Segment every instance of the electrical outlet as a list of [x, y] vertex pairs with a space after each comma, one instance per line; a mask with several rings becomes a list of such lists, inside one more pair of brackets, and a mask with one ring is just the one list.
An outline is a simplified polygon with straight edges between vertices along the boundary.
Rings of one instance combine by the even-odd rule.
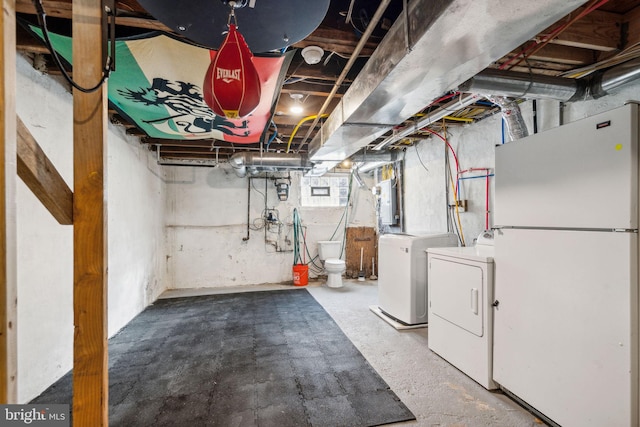
[[[457, 200], [458, 212], [465, 212], [467, 211], [468, 201], [466, 200]], [[452, 203], [448, 205], [451, 209], [455, 209], [456, 205], [455, 203]]]

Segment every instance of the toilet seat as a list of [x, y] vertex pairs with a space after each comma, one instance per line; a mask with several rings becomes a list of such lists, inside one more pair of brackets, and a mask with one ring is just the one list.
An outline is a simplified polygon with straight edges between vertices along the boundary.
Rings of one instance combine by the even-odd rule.
[[325, 269], [328, 270], [330, 269], [335, 270], [338, 268], [342, 268], [346, 266], [346, 262], [344, 260], [338, 259], [329, 259], [325, 260]]

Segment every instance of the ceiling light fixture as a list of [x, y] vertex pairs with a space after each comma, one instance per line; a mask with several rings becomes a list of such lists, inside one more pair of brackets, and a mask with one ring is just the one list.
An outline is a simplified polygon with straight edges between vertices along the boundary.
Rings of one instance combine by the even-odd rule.
[[289, 94], [292, 99], [293, 99], [294, 103], [292, 104], [290, 108], [290, 112], [295, 115], [299, 115], [303, 113], [304, 109], [302, 103], [303, 94], [297, 93], [291, 93]]
[[320, 62], [324, 54], [324, 50], [318, 46], [307, 46], [302, 50], [301, 54], [303, 58], [307, 64], [312, 65], [316, 64]]

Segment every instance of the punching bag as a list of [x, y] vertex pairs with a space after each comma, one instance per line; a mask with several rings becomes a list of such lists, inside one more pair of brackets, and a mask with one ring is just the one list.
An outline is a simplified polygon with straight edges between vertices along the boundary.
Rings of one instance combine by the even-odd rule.
[[243, 37], [237, 30], [236, 25], [229, 23], [229, 31], [215, 58], [208, 68], [203, 86], [204, 100], [216, 115], [234, 119], [245, 117], [255, 110], [260, 101], [261, 94], [260, 79], [252, 60], [253, 56]]

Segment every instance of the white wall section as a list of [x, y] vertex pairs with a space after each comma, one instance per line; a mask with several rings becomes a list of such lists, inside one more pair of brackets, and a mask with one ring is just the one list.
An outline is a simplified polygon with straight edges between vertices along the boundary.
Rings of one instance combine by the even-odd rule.
[[[406, 231], [410, 234], [417, 234], [447, 231], [447, 214], [445, 194], [445, 188], [451, 184], [445, 180], [445, 144], [438, 137], [431, 137], [406, 150], [404, 170]], [[461, 169], [490, 167], [493, 174], [495, 145], [502, 144], [502, 119], [499, 113], [476, 123], [454, 126], [447, 129], [448, 141], [457, 153]], [[468, 201], [468, 210], [459, 214], [467, 246], [472, 245], [474, 240], [485, 227], [485, 179], [479, 178], [460, 181], [460, 198]], [[636, 82], [622, 87], [610, 95], [596, 100], [567, 103], [562, 109], [564, 124], [621, 106], [628, 100], [639, 100], [640, 83]], [[561, 106], [558, 101], [537, 101], [538, 132], [559, 126]], [[533, 114], [532, 101], [525, 101], [520, 106], [530, 134], [533, 134]], [[490, 211], [493, 211], [494, 201], [493, 197], [494, 191], [493, 178], [490, 178]], [[463, 174], [463, 176], [481, 175], [485, 172]], [[493, 212], [491, 212], [489, 225], [493, 226]], [[453, 165], [453, 157], [449, 151], [450, 160]], [[455, 165], [450, 168], [455, 174]], [[448, 201], [453, 204], [453, 198]]]
[[[73, 227], [58, 224], [26, 186], [18, 179], [17, 201], [18, 229], [18, 390], [20, 402], [28, 402], [72, 367], [73, 336]], [[162, 262], [164, 255], [164, 185], [159, 168], [148, 151], [135, 138], [124, 135], [123, 129], [110, 125], [108, 135], [108, 161], [107, 182], [108, 187], [109, 285], [109, 335], [113, 334], [153, 301], [164, 290]], [[72, 97], [58, 81], [33, 69], [28, 59], [18, 55], [17, 96], [17, 113], [70, 187], [73, 183], [72, 118]]]
[[[247, 235], [248, 178], [238, 178], [228, 164], [213, 168], [183, 167], [167, 167], [167, 269], [169, 273], [169, 288], [193, 288], [220, 287], [287, 282], [292, 281], [293, 249], [293, 234], [292, 230], [293, 210], [296, 206], [304, 225], [308, 226], [308, 247], [314, 257], [317, 253], [316, 241], [329, 239], [340, 222], [344, 207], [300, 208], [299, 172], [291, 172], [292, 180], [287, 201], [278, 201], [274, 180], [255, 177], [251, 179], [251, 202], [249, 216], [250, 231]], [[348, 226], [375, 226], [374, 200], [370, 191], [360, 189], [354, 182], [348, 218]], [[266, 235], [268, 240], [280, 240], [278, 248], [265, 241], [263, 214], [266, 194], [266, 209], [275, 210], [282, 228], [278, 239], [277, 226], [270, 226]], [[342, 238], [344, 222], [334, 239]], [[287, 173], [279, 173], [275, 176], [287, 177]]]

